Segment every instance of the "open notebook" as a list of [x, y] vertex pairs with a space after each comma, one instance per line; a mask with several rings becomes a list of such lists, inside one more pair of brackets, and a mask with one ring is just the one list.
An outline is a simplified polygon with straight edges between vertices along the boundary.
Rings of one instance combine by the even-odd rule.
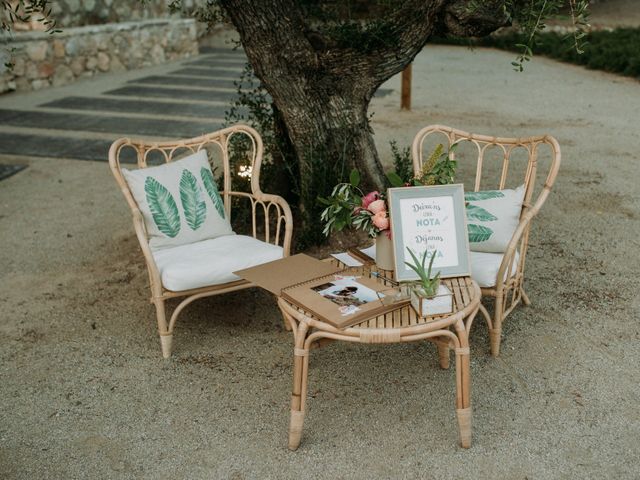
[[269, 291], [295, 305], [319, 319], [337, 328], [343, 328], [353, 325], [395, 309], [405, 302], [384, 304], [380, 299], [389, 288], [374, 279], [358, 275], [349, 269], [343, 270], [328, 262], [324, 262], [303, 254], [299, 254], [233, 273]]

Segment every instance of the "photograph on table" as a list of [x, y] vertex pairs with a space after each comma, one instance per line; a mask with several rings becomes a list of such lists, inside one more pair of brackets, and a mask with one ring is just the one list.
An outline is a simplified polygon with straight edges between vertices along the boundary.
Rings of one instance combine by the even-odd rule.
[[464, 191], [462, 183], [452, 185], [392, 188], [388, 190], [396, 280], [401, 281], [417, 280], [419, 275], [404, 262], [412, 263], [409, 249], [420, 259], [426, 251], [429, 259], [435, 254], [433, 265], [433, 273], [440, 272], [441, 278], [461, 276], [470, 274], [469, 250], [465, 211]]

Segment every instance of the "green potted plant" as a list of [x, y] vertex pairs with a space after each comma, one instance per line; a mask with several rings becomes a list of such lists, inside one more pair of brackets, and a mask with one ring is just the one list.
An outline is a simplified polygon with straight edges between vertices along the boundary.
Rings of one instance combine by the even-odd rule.
[[420, 317], [424, 317], [448, 313], [452, 311], [453, 303], [452, 295], [449, 289], [441, 283], [440, 274], [439, 270], [432, 278], [432, 272], [433, 264], [437, 254], [437, 250], [434, 250], [430, 258], [428, 266], [425, 265], [429, 250], [425, 249], [421, 259], [407, 246], [407, 249], [412, 258], [413, 263], [405, 262], [406, 265], [417, 273], [419, 280], [410, 284], [411, 296], [411, 305]]

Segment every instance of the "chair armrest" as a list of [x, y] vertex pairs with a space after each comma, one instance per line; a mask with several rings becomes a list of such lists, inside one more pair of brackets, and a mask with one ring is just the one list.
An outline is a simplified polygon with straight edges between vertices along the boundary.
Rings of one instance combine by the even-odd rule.
[[134, 229], [144, 257], [146, 262], [153, 296], [158, 296], [162, 295], [162, 286], [160, 274], [149, 246], [146, 228], [142, 214], [138, 208], [133, 208], [132, 211]]
[[[289, 256], [293, 229], [293, 220], [290, 207], [284, 198], [276, 195], [259, 192], [252, 193], [231, 191], [230, 196], [242, 197], [250, 199], [252, 203], [253, 236], [257, 239], [257, 226], [256, 209], [260, 204], [263, 209], [265, 220], [265, 241], [277, 245], [279, 244], [282, 237], [282, 247], [284, 252], [284, 256]], [[272, 235], [269, 219], [273, 209], [275, 212], [275, 231]], [[282, 223], [284, 223], [284, 235], [282, 235]]]
[[[506, 272], [511, 273], [513, 263], [518, 244], [521, 240], [523, 235], [537, 211], [538, 210], [529, 210], [522, 217], [507, 247], [497, 274], [496, 283], [496, 292], [501, 290], [506, 278], [508, 280], [512, 275], [506, 275]], [[519, 261], [524, 262], [524, 256], [522, 256]]]

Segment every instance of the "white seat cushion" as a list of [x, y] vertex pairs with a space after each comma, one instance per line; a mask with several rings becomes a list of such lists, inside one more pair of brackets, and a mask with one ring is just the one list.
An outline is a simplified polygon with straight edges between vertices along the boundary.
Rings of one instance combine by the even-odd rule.
[[172, 291], [183, 291], [213, 285], [217, 285], [240, 280], [233, 272], [282, 258], [284, 252], [281, 247], [266, 243], [248, 236], [238, 235], [228, 235], [185, 245], [153, 251], [153, 255], [161, 276], [163, 286]]
[[[498, 272], [504, 255], [499, 253], [494, 253], [478, 252], [470, 251], [471, 272], [471, 276], [473, 280], [477, 282], [479, 286], [483, 288], [496, 286]], [[519, 260], [519, 253], [516, 252], [511, 274], [512, 276], [516, 273]], [[507, 278], [507, 272], [505, 272], [505, 281]]]

